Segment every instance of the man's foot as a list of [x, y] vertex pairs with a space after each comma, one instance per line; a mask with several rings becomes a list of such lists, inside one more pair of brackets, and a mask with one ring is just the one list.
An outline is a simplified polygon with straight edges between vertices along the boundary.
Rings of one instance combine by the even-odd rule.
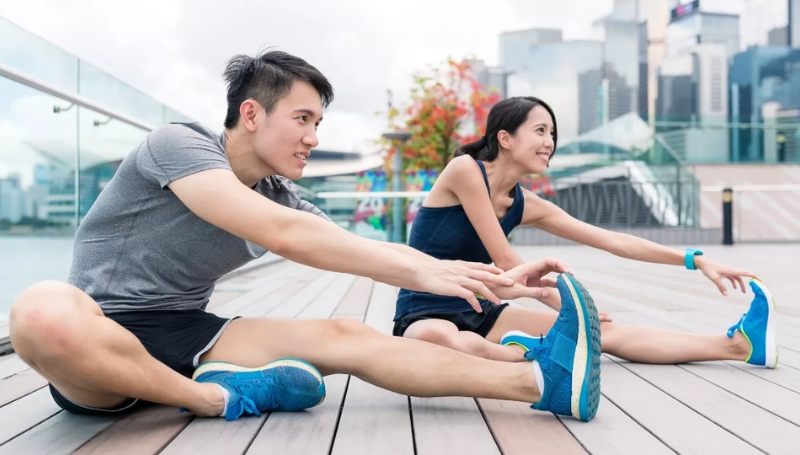
[[297, 411], [313, 407], [321, 403], [325, 397], [325, 387], [323, 379], [319, 371], [307, 362], [296, 359], [285, 358], [276, 360], [260, 368], [247, 368], [224, 362], [207, 362], [199, 366], [192, 378], [197, 382], [218, 384], [230, 393], [225, 413], [226, 420], [235, 420], [244, 414], [260, 416], [263, 411]]
[[600, 325], [597, 311], [592, 298], [583, 286], [571, 274], [563, 273], [556, 279], [562, 302], [562, 306], [555, 324], [544, 338], [525, 355], [527, 359], [537, 361], [544, 377], [544, 387], [541, 400], [530, 407], [563, 415], [570, 415], [577, 419], [584, 421], [591, 421], [596, 414], [600, 397], [600, 356], [601, 352]]
[[737, 330], [746, 338], [751, 348], [749, 356], [744, 360], [748, 363], [774, 369], [778, 363], [778, 346], [776, 338], [775, 307], [775, 302], [767, 288], [759, 280], [753, 279], [748, 283], [755, 294], [748, 311], [741, 317], [739, 321], [728, 330], [727, 337], [732, 338]]

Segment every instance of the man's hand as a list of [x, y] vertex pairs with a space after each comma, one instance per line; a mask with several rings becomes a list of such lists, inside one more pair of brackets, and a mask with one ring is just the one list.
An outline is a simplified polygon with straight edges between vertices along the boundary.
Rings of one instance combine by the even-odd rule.
[[501, 275], [513, 279], [513, 285], [499, 288], [492, 288], [497, 296], [504, 300], [511, 300], [523, 297], [528, 297], [537, 299], [542, 298], [547, 298], [550, 292], [547, 288], [551, 288], [556, 287], [556, 282], [550, 278], [545, 277], [552, 272], [558, 273], [571, 272], [566, 264], [556, 259], [548, 258], [537, 261], [525, 263], [509, 270]]
[[513, 279], [502, 274], [502, 270], [492, 265], [460, 261], [450, 261], [439, 260], [431, 262], [422, 262], [415, 281], [419, 283], [418, 290], [435, 294], [465, 298], [478, 313], [482, 311], [475, 293], [479, 293], [488, 300], [496, 304], [500, 304], [500, 299], [491, 291], [490, 287], [496, 292], [507, 289], [514, 284]]

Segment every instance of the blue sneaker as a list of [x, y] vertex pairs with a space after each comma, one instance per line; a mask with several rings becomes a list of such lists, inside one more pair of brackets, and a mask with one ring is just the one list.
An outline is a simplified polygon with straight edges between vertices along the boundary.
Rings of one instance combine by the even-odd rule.
[[319, 371], [307, 362], [296, 359], [285, 358], [276, 360], [260, 368], [247, 368], [224, 362], [207, 362], [199, 366], [192, 378], [197, 382], [218, 384], [229, 391], [230, 396], [225, 416], [227, 421], [235, 420], [245, 413], [257, 416], [266, 411], [297, 411], [313, 407], [323, 402], [326, 393], [323, 379]]
[[570, 415], [581, 421], [591, 421], [596, 414], [600, 397], [600, 361], [601, 347], [599, 318], [592, 298], [583, 286], [571, 274], [563, 273], [558, 276], [557, 283], [562, 303], [558, 318], [546, 336], [524, 356], [528, 359], [537, 361], [541, 369], [545, 385], [541, 400], [530, 407], [534, 409], [546, 411], [562, 415]]
[[741, 332], [750, 344], [751, 350], [746, 362], [755, 365], [763, 366], [769, 368], [775, 368], [778, 363], [778, 346], [776, 338], [775, 307], [774, 299], [762, 282], [752, 278], [749, 284], [755, 295], [748, 310], [735, 325], [728, 330], [727, 336], [732, 339], [736, 331]]

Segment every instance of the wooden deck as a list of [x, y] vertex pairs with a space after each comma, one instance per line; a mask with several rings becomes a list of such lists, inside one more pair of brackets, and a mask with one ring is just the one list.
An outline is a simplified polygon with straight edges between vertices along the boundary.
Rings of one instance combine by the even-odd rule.
[[[800, 454], [800, 303], [792, 290], [800, 269], [800, 245], [709, 247], [706, 254], [760, 273], [778, 301], [779, 313], [780, 367], [775, 370], [765, 370], [732, 361], [673, 366], [634, 365], [608, 356], [603, 358], [602, 401], [596, 419], [588, 424], [531, 410], [524, 403], [462, 398], [411, 398], [379, 389], [356, 378], [339, 375], [326, 378], [328, 397], [321, 406], [301, 413], [278, 413], [235, 421], [197, 418], [172, 408], [153, 406], [117, 419], [76, 416], [60, 411], [51, 398], [43, 380], [14, 355], [0, 357], [0, 454], [101, 453], [126, 454], [263, 453], [286, 454], [519, 454], [542, 453], [575, 454], [659, 454], [663, 453]], [[724, 333], [748, 307], [750, 294], [721, 297], [699, 272], [625, 261], [584, 247], [535, 248], [527, 247], [518, 249], [527, 260], [550, 255], [564, 259], [592, 293], [600, 309], [608, 312], [616, 321], [706, 333]], [[209, 307], [216, 314], [305, 318], [355, 318], [389, 334], [396, 290], [368, 279], [317, 271], [286, 261], [243, 273], [220, 283]], [[521, 301], [520, 306], [540, 306], [534, 301]]]

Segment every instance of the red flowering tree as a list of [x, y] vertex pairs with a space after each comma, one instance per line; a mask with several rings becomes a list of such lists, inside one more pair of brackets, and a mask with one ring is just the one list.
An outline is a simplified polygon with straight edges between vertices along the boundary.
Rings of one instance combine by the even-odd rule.
[[[488, 113], [491, 107], [499, 101], [499, 94], [493, 92], [489, 93], [476, 79], [471, 65], [466, 61], [458, 62], [451, 59], [442, 67], [414, 77], [414, 85], [411, 91], [411, 104], [403, 109], [391, 109], [388, 114], [390, 127], [410, 132], [412, 137], [402, 147], [404, 170], [437, 170], [441, 172], [452, 157], [455, 150], [459, 145], [476, 140], [484, 134]], [[395, 147], [389, 147], [385, 162], [387, 173], [391, 176]]]

